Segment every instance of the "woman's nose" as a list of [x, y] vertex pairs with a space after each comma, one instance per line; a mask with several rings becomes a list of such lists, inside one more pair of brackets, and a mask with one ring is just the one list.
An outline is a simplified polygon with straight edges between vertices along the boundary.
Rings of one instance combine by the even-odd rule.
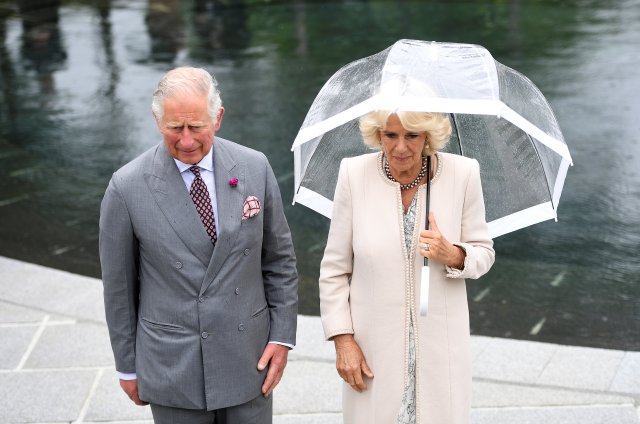
[[405, 137], [400, 137], [396, 145], [395, 149], [402, 152], [403, 150], [404, 152], [407, 148], [407, 141], [403, 138]]

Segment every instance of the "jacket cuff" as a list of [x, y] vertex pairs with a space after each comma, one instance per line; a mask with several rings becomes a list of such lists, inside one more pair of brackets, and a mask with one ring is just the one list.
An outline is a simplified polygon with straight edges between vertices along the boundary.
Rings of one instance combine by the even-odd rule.
[[454, 268], [450, 266], [446, 265], [446, 278], [465, 278], [465, 271], [469, 269], [470, 261], [470, 256], [469, 252], [470, 252], [472, 246], [467, 243], [453, 243], [453, 245], [462, 248], [465, 252], [465, 257], [462, 269]]
[[326, 340], [330, 340], [333, 337], [338, 335], [347, 334], [354, 334], [354, 330], [351, 328], [347, 328], [343, 329], [338, 329], [325, 333], [325, 336]]

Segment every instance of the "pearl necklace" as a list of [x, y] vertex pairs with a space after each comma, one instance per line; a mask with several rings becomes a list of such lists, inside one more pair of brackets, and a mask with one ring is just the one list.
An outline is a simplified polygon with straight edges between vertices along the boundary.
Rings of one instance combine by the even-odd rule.
[[[422, 164], [421, 169], [417, 177], [413, 182], [405, 184], [401, 184], [400, 187], [401, 190], [407, 190], [416, 187], [421, 181], [426, 174], [427, 170], [427, 157], [422, 157]], [[398, 182], [392, 175], [389, 166], [388, 161], [384, 160], [384, 170], [387, 177], [392, 181], [398, 183]]]

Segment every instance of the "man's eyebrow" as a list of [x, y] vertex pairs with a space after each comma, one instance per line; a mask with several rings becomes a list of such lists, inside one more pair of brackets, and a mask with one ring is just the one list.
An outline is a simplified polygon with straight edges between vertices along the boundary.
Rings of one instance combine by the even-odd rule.
[[203, 121], [194, 121], [192, 122], [167, 122], [166, 125], [169, 126], [202, 126], [207, 124]]

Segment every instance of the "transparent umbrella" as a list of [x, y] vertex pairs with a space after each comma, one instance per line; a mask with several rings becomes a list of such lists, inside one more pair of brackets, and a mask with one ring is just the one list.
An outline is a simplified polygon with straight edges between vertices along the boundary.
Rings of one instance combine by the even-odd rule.
[[[342, 158], [359, 155], [370, 151], [362, 142], [356, 119], [373, 110], [406, 110], [450, 113], [455, 130], [445, 150], [479, 160], [488, 222], [491, 236], [496, 237], [548, 219], [555, 219], [564, 181], [571, 157], [552, 109], [539, 89], [527, 78], [518, 72], [497, 62], [486, 49], [478, 45], [401, 40], [380, 53], [348, 64], [335, 73], [322, 88], [313, 103], [292, 146], [294, 152], [295, 200], [330, 218], [339, 165]], [[408, 90], [405, 94], [385, 93], [384, 86], [400, 81], [416, 80], [432, 89], [428, 96], [418, 96]]]
[[476, 45], [413, 40], [401, 40], [379, 53], [350, 63], [340, 69], [325, 83], [312, 104], [293, 144], [295, 191], [294, 200], [330, 218], [334, 191], [341, 159], [371, 152], [363, 143], [358, 128], [357, 118], [373, 110], [399, 110], [449, 113], [454, 130], [445, 150], [479, 160], [487, 220], [491, 237], [496, 237], [550, 219], [557, 219], [557, 210], [568, 167], [572, 163], [571, 156], [551, 107], [539, 89], [524, 75], [496, 61], [485, 47]]

